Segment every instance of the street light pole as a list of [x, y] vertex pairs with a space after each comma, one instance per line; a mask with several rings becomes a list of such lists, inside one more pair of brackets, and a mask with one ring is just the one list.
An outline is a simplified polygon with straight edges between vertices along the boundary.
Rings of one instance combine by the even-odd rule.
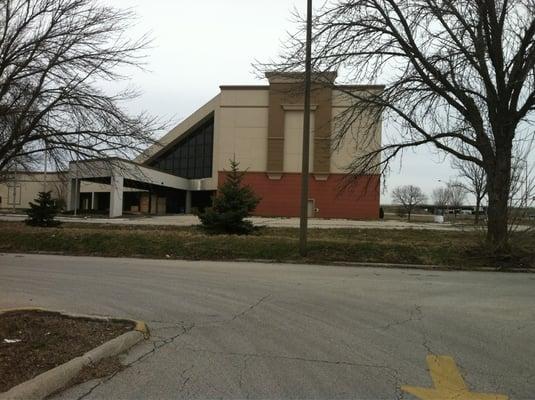
[[302, 148], [301, 194], [300, 227], [300, 235], [299, 250], [301, 256], [306, 256], [307, 252], [307, 237], [308, 215], [308, 203], [309, 165], [310, 119], [310, 102], [311, 80], [311, 53], [312, 31], [312, 0], [307, 0], [306, 42], [305, 48], [306, 52], [305, 59], [304, 101], [303, 141]]
[[79, 155], [78, 150], [79, 152], [80, 138], [80, 133], [78, 133], [77, 142], [77, 150], [75, 168], [76, 166], [75, 185], [74, 191], [75, 193], [74, 212], [74, 216], [77, 216], [78, 207], [80, 198], [80, 194], [78, 188], [79, 183], [78, 174], [78, 167]]
[[46, 142], [45, 143], [44, 162], [43, 184], [43, 192], [47, 193], [47, 174], [48, 154], [48, 148]]

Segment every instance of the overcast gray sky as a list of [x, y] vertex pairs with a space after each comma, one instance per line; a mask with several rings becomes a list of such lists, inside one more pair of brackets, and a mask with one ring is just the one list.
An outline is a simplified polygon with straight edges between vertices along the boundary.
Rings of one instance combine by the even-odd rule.
[[[291, 20], [291, 13], [295, 6], [302, 10], [306, 2], [290, 0], [233, 0], [229, 1], [213, 0], [194, 1], [176, 0], [103, 0], [117, 7], [134, 9], [139, 18], [138, 25], [131, 31], [134, 35], [149, 32], [154, 40], [152, 49], [148, 51], [147, 64], [148, 72], [135, 72], [130, 83], [141, 90], [144, 94], [137, 100], [127, 106], [133, 111], [146, 110], [153, 114], [180, 121], [217, 94], [221, 84], [262, 84], [254, 74], [252, 64], [257, 60], [265, 61], [276, 56], [286, 32], [295, 29]], [[414, 184], [420, 186], [429, 197], [432, 189], [440, 185], [439, 179], [446, 181], [456, 173], [449, 168], [449, 162], [441, 162], [441, 158], [425, 147], [417, 151], [406, 152], [401, 163], [396, 163], [386, 181], [387, 190], [382, 199], [382, 203], [389, 203], [391, 189], [400, 184]]]

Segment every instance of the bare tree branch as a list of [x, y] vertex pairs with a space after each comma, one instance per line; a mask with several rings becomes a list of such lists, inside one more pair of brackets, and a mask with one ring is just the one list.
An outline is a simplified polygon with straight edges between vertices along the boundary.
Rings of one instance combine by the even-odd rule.
[[394, 202], [400, 204], [404, 208], [407, 213], [408, 217], [408, 221], [410, 221], [412, 212], [416, 206], [423, 204], [426, 200], [426, 196], [419, 187], [412, 185], [406, 185], [397, 187], [392, 191], [392, 197]]
[[[508, 251], [508, 201], [511, 184], [511, 158], [516, 140], [529, 140], [535, 134], [525, 129], [533, 120], [535, 112], [535, 2], [531, 0], [335, 0], [324, 5], [314, 18], [313, 63], [317, 71], [339, 71], [348, 83], [385, 84], [384, 90], [345, 90], [344, 95], [352, 97], [354, 106], [340, 117], [349, 120], [337, 125], [333, 144], [341, 143], [351, 126], [365, 120], [384, 121], [389, 135], [379, 146], [374, 141], [375, 126], [360, 123], [358, 131], [359, 155], [348, 167], [348, 172], [354, 175], [386, 173], [389, 164], [407, 148], [424, 145], [429, 145], [464, 162], [473, 164], [484, 171], [488, 196], [488, 241], [495, 252]], [[256, 66], [261, 70], [294, 71], [303, 69], [303, 32], [301, 27], [285, 44], [280, 59]]]
[[138, 93], [131, 89], [113, 93], [103, 89], [102, 82], [115, 82], [128, 78], [119, 72], [126, 67], [143, 68], [143, 52], [150, 43], [146, 35], [134, 40], [128, 39], [127, 32], [134, 19], [132, 12], [105, 6], [95, 0], [4, 0], [0, 5], [0, 172], [15, 163], [28, 169], [41, 165], [44, 149], [59, 169], [72, 160], [117, 156], [130, 157], [154, 142], [153, 133], [166, 125], [146, 113], [130, 116], [124, 109], [124, 103], [137, 97]]

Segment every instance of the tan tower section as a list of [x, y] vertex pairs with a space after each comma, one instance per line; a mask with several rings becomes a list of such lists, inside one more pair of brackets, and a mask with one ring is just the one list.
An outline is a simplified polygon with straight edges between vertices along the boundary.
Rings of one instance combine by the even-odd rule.
[[[303, 111], [304, 107], [303, 88], [303, 73], [266, 73], [269, 83], [269, 109], [268, 132], [267, 165], [267, 171], [270, 176], [277, 177], [285, 171], [284, 164], [285, 132], [285, 112], [290, 111]], [[332, 97], [332, 86], [336, 77], [336, 72], [327, 72], [314, 75], [311, 96], [311, 107], [314, 116], [313, 127], [314, 125], [313, 161], [311, 171], [315, 174], [330, 174], [331, 141]]]

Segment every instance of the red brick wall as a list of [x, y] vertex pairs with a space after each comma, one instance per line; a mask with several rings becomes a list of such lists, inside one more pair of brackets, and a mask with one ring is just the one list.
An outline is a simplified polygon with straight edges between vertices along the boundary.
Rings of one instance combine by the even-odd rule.
[[[380, 188], [378, 175], [360, 177], [353, 187], [340, 192], [340, 187], [345, 174], [330, 174], [326, 181], [320, 181], [311, 176], [309, 183], [309, 199], [315, 199], [315, 207], [320, 210], [314, 216], [321, 218], [373, 219], [379, 218]], [[265, 172], [246, 172], [243, 183], [250, 186], [262, 199], [254, 213], [260, 216], [273, 216], [294, 217], [299, 216], [300, 198], [300, 185], [301, 175], [297, 173], [284, 173], [280, 180], [270, 180]], [[219, 171], [219, 178], [220, 185], [225, 180], [225, 171]]]

